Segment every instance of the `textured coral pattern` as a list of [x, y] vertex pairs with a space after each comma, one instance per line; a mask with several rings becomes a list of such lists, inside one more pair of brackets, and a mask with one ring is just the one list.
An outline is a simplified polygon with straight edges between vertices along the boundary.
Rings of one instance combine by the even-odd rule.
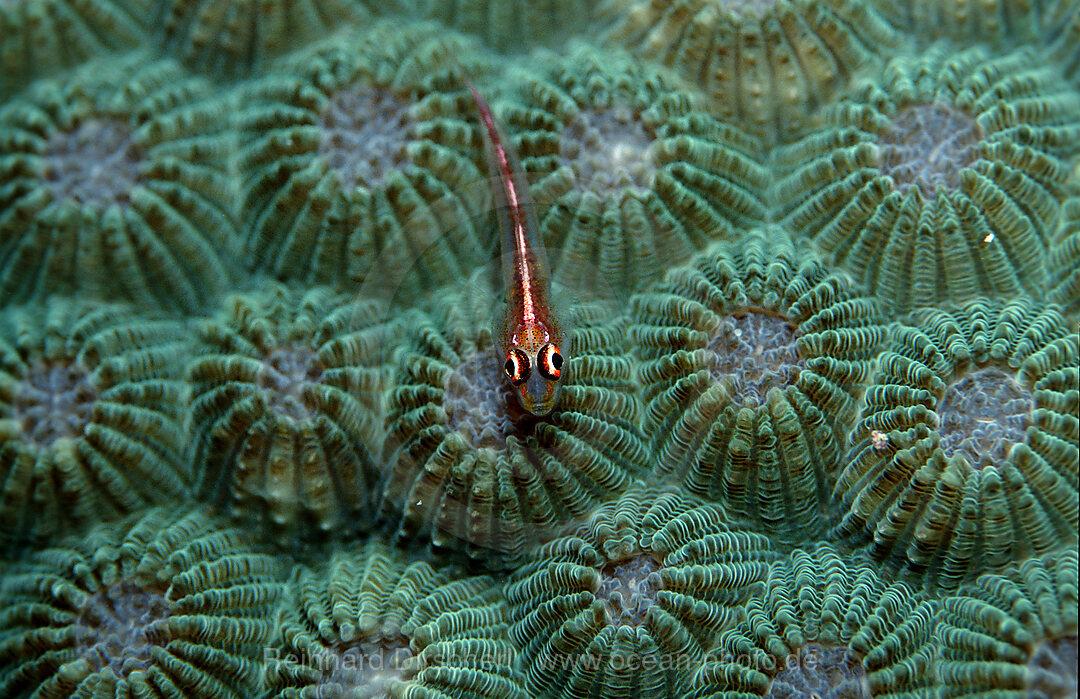
[[38, 552], [10, 569], [0, 591], [0, 695], [10, 699], [86, 697], [250, 697], [257, 686], [256, 662], [270, 634], [269, 615], [281, 592], [278, 564], [270, 557], [253, 552], [251, 539], [239, 531], [217, 528], [205, 513], [196, 509], [183, 516], [161, 509], [118, 524], [99, 526], [87, 535]]
[[605, 0], [599, 14], [610, 21], [608, 39], [643, 57], [671, 67], [681, 78], [698, 87], [711, 99], [712, 112], [770, 141], [783, 134], [798, 132], [810, 122], [811, 114], [861, 70], [876, 64], [902, 40], [865, 2], [846, 0]]
[[520, 567], [507, 588], [512, 620], [511, 637], [523, 652], [527, 670], [527, 687], [533, 697], [573, 697], [586, 695], [632, 697], [684, 696], [691, 677], [715, 645], [719, 633], [744, 619], [742, 606], [752, 595], [755, 584], [763, 580], [774, 555], [766, 537], [727, 526], [719, 509], [697, 504], [673, 491], [635, 487], [613, 502], [602, 505], [569, 535], [551, 542], [539, 551], [536, 561]]
[[823, 112], [824, 125], [799, 141], [777, 148], [772, 156], [780, 178], [772, 190], [777, 213], [791, 230], [806, 234], [829, 261], [844, 268], [896, 311], [984, 295], [1042, 294], [1046, 279], [1046, 262], [1068, 175], [1068, 159], [1075, 155], [1080, 131], [1080, 95], [1063, 85], [1058, 74], [1029, 50], [996, 57], [979, 48], [956, 53], [937, 45], [916, 58], [901, 56], [889, 63], [881, 78], [866, 83]]
[[601, 51], [576, 43], [565, 58], [550, 57], [547, 68], [522, 72], [505, 102], [499, 104], [508, 134], [517, 146], [523, 167], [535, 183], [531, 189], [556, 284], [623, 297], [657, 279], [666, 265], [682, 263], [712, 240], [732, 237], [737, 227], [764, 220], [766, 174], [760, 163], [761, 147], [757, 140], [711, 117], [699, 95], [684, 89], [670, 74], [616, 51]]
[[448, 71], [450, 56], [467, 55], [469, 43], [430, 24], [408, 25], [382, 23], [360, 33], [332, 39], [284, 62], [277, 70], [244, 90], [245, 109], [239, 118], [245, 249], [250, 264], [279, 278], [351, 289], [366, 281], [369, 288], [403, 296], [403, 303], [413, 304], [419, 295], [465, 277], [490, 256], [496, 238], [479, 225], [491, 196], [480, 162], [478, 134], [474, 144], [472, 107], [458, 77]]
[[[1076, 541], [1077, 534], [1078, 428], [1078, 339], [1055, 309], [1039, 310], [1028, 300], [1006, 304], [976, 301], [953, 313], [926, 310], [918, 327], [897, 326], [890, 351], [883, 355], [875, 384], [868, 390], [863, 416], [854, 434], [852, 458], [835, 489], [847, 510], [835, 533], [866, 546], [875, 558], [925, 584], [950, 589], [972, 576]], [[885, 434], [884, 449], [873, 444], [874, 431]]]
[[391, 470], [384, 491], [383, 514], [396, 525], [399, 539], [429, 538], [436, 548], [461, 549], [496, 566], [517, 561], [556, 527], [586, 516], [599, 501], [621, 492], [649, 461], [636, 422], [641, 410], [618, 324], [607, 320], [603, 311], [583, 306], [569, 309], [572, 352], [566, 366], [559, 402], [552, 413], [539, 419], [524, 411], [508, 388], [488, 329], [495, 302], [482, 288], [469, 284], [408, 324], [412, 328], [397, 358], [398, 369], [390, 399], [391, 442], [385, 458]]
[[266, 669], [267, 696], [295, 699], [350, 697], [354, 699], [379, 699], [402, 696], [452, 697], [456, 699], [526, 699], [521, 675], [516, 669], [516, 653], [509, 641], [506, 602], [500, 587], [489, 576], [454, 577], [421, 561], [411, 562], [401, 553], [381, 543], [372, 542], [336, 552], [319, 568], [297, 567], [290, 592], [281, 602]]
[[871, 364], [884, 333], [876, 306], [814, 260], [800, 261], [784, 231], [761, 229], [734, 244], [717, 246], [692, 265], [672, 272], [656, 292], [634, 297], [631, 334], [642, 360], [640, 374], [647, 403], [645, 426], [661, 474], [669, 474], [690, 491], [723, 504], [727, 512], [792, 545], [829, 529], [831, 493], [842, 465], [847, 435], [857, 419], [858, 399], [870, 376]]
[[1020, 699], [1064, 699], [1077, 694], [1077, 592], [1078, 564], [1077, 551], [1075, 547], [1065, 552], [1032, 559], [1002, 575], [986, 575], [963, 594], [943, 600], [942, 624], [938, 632], [942, 648], [940, 667], [944, 697], [976, 697], [991, 692], [996, 696]]
[[485, 45], [500, 51], [512, 52], [521, 51], [537, 45], [558, 45], [570, 35], [587, 31], [595, 3], [588, 0], [546, 0], [539, 2], [532, 0], [394, 0], [400, 4], [413, 6], [406, 9], [428, 19], [435, 19], [448, 26], [479, 37]]
[[145, 508], [148, 504], [170, 502], [188, 493], [190, 475], [184, 457], [184, 415], [181, 409], [183, 362], [189, 347], [178, 323], [138, 315], [129, 307], [79, 305], [58, 299], [44, 307], [8, 308], [0, 319], [0, 483], [4, 496], [0, 504], [0, 549], [13, 542], [44, 539], [55, 534]]
[[1064, 314], [1075, 324], [1080, 323], [1080, 198], [1074, 198], [1067, 201], [1062, 209], [1061, 218], [1055, 244], [1048, 257], [1047, 268], [1051, 278], [1049, 300], [1061, 307]]
[[382, 445], [383, 392], [386, 388], [390, 333], [380, 305], [353, 301], [322, 288], [300, 291], [273, 285], [261, 294], [230, 297], [219, 321], [205, 321], [198, 332], [201, 342], [189, 369], [197, 491], [241, 520], [258, 522], [283, 539], [355, 530], [371, 523], [370, 511], [379, 477], [377, 457]]
[[87, 295], [110, 299], [124, 299], [142, 307], [197, 310], [232, 277], [222, 255], [232, 250], [236, 235], [228, 197], [234, 186], [226, 177], [228, 149], [222, 130], [224, 110], [220, 100], [211, 99], [209, 84], [189, 77], [174, 62], [137, 53], [122, 59], [102, 59], [61, 78], [41, 81], [0, 110], [0, 303], [39, 301], [51, 293]]
[[799, 550], [771, 567], [764, 583], [765, 592], [750, 599], [746, 606], [746, 620], [719, 640], [718, 659], [707, 664], [695, 679], [694, 699], [730, 697], [811, 698], [857, 699], [875, 696], [914, 697], [934, 696], [936, 680], [934, 671], [935, 649], [931, 639], [937, 612], [933, 604], [918, 600], [904, 584], [885, 584], [867, 562], [847, 562], [832, 548], [822, 545], [810, 550]]

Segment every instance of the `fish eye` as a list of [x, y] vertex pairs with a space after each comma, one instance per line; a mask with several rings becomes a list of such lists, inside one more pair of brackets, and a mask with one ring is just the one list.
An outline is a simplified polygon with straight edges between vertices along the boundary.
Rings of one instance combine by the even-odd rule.
[[564, 360], [557, 347], [552, 344], [546, 344], [540, 351], [537, 358], [538, 369], [543, 376], [550, 380], [558, 380], [561, 376], [561, 370]]
[[521, 349], [511, 349], [507, 354], [507, 358], [504, 369], [507, 376], [513, 386], [519, 386], [526, 382], [530, 373], [530, 369], [528, 356]]

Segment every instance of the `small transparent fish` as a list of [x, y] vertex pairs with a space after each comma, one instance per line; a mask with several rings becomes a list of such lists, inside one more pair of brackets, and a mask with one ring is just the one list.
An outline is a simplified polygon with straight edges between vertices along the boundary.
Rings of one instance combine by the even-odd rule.
[[502, 239], [502, 263], [507, 305], [503, 324], [495, 328], [495, 342], [504, 362], [503, 371], [524, 409], [539, 416], [549, 413], [556, 403], [559, 386], [566, 372], [570, 349], [568, 335], [551, 307], [550, 279], [545, 251], [539, 236], [534, 207], [529, 197], [526, 181], [516, 155], [503, 137], [487, 102], [472, 83], [465, 79], [479, 113]]

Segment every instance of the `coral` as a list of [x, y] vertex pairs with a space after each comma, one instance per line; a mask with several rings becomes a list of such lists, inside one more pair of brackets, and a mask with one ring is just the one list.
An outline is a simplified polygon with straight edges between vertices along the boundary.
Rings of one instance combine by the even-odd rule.
[[352, 531], [369, 523], [379, 466], [377, 456], [382, 444], [383, 395], [387, 387], [391, 327], [380, 304], [349, 300], [323, 288], [300, 291], [272, 285], [262, 293], [229, 297], [220, 318], [203, 321], [198, 331], [201, 346], [189, 364], [194, 454], [199, 494], [242, 520], [255, 520], [283, 541], [314, 534], [322, 539], [329, 534]]
[[119, 524], [98, 526], [86, 536], [35, 553], [10, 569], [0, 589], [0, 695], [10, 699], [88, 697], [251, 697], [255, 689], [255, 668], [270, 631], [269, 615], [280, 593], [278, 564], [270, 557], [253, 552], [251, 541], [239, 531], [218, 529], [204, 512], [197, 510], [183, 516], [163, 510], [156, 510]]
[[808, 125], [813, 111], [827, 102], [860, 71], [877, 65], [880, 58], [898, 47], [902, 40], [867, 3], [847, 0], [606, 0], [599, 14], [611, 24], [606, 37], [641, 56], [673, 68], [681, 78], [702, 89], [711, 99], [713, 113], [770, 141], [786, 134], [797, 133]]
[[[977, 300], [953, 312], [926, 309], [917, 313], [920, 327], [896, 326], [890, 351], [883, 353], [874, 385], [867, 391], [863, 415], [853, 436], [854, 447], [835, 490], [846, 511], [834, 534], [866, 548], [887, 572], [904, 574], [917, 584], [949, 590], [980, 573], [1001, 569], [1011, 562], [1057, 549], [1077, 540], [1078, 453], [1080, 390], [1078, 339], [1057, 311], [1027, 299], [1006, 304]], [[873, 443], [874, 432], [885, 436], [883, 442]]]
[[409, 334], [398, 354], [396, 386], [390, 395], [390, 443], [385, 458], [390, 470], [384, 494], [383, 513], [397, 528], [400, 540], [429, 539], [436, 548], [462, 550], [494, 567], [512, 565], [561, 524], [586, 515], [597, 502], [622, 491], [649, 460], [636, 425], [641, 411], [633, 385], [632, 364], [623, 347], [623, 333], [618, 321], [607, 322], [600, 308], [566, 304], [562, 324], [570, 330], [571, 351], [564, 367], [559, 400], [550, 414], [539, 418], [523, 411], [503, 376], [503, 360], [496, 352], [490, 331], [495, 303], [481, 287], [465, 286], [456, 294], [444, 297], [427, 313], [409, 322]]
[[1075, 327], [1080, 325], [1080, 198], [1073, 198], [1065, 202], [1063, 208], [1055, 243], [1047, 259], [1047, 266], [1050, 276], [1049, 300], [1061, 306], [1062, 311]]
[[1046, 0], [1051, 3], [1052, 9], [1047, 15], [1048, 20], [1045, 24], [1043, 32], [1039, 39], [1047, 42], [1049, 53], [1064, 75], [1074, 87], [1080, 89], [1080, 0]]
[[541, 547], [534, 560], [517, 570], [507, 587], [512, 619], [511, 637], [521, 651], [529, 692], [535, 697], [619, 696], [620, 697], [683, 697], [691, 676], [714, 646], [718, 634], [742, 619], [742, 608], [776, 557], [765, 536], [727, 527], [721, 512], [713, 506], [699, 505], [673, 491], [635, 486], [617, 500], [600, 506], [570, 534]]
[[825, 111], [823, 125], [796, 143], [776, 148], [772, 158], [780, 176], [773, 193], [777, 216], [793, 231], [805, 232], [823, 253], [898, 311], [944, 302], [960, 302], [982, 295], [1043, 294], [1046, 256], [1068, 177], [1068, 158], [1076, 152], [1080, 129], [1080, 98], [1030, 49], [994, 58], [980, 47], [950, 54], [948, 45], [937, 45], [917, 57], [899, 56], [888, 65], [879, 83], [871, 80]]
[[159, 28], [164, 48], [190, 66], [214, 76], [243, 77], [268, 65], [273, 57], [293, 50], [312, 40], [323, 38], [343, 26], [360, 25], [370, 20], [370, 14], [361, 0], [292, 0], [288, 2], [261, 2], [257, 0], [165, 0], [158, 8], [154, 26]]
[[848, 283], [816, 262], [797, 254], [786, 232], [774, 228], [753, 231], [734, 243], [716, 246], [691, 265], [671, 272], [655, 291], [633, 297], [631, 336], [642, 359], [640, 375], [647, 406], [644, 423], [661, 477], [671, 476], [696, 495], [721, 503], [728, 515], [747, 521], [782, 544], [797, 545], [824, 534], [830, 526], [832, 489], [843, 461], [847, 437], [858, 416], [858, 405], [884, 332], [875, 303], [856, 294]]
[[128, 300], [142, 307], [196, 310], [215, 297], [232, 276], [223, 258], [236, 243], [229, 199], [232, 184], [227, 174], [228, 140], [223, 102], [211, 98], [208, 84], [188, 77], [177, 64], [136, 53], [123, 58], [96, 61], [63, 78], [43, 81], [0, 109], [0, 304], [38, 301], [51, 293]]
[[333, 554], [329, 560], [314, 569], [299, 567], [281, 604], [265, 668], [265, 684], [270, 696], [291, 699], [344, 696], [366, 699], [403, 696], [464, 699], [525, 698], [520, 674], [516, 670], [516, 653], [508, 638], [506, 602], [500, 585], [488, 576], [455, 578], [421, 561], [412, 562], [403, 554], [375, 541]]
[[115, 49], [132, 48], [143, 40], [150, 11], [148, 0], [94, 0], [90, 2], [63, 0], [6, 0], [0, 3], [0, 101], [39, 78], [79, 64], [90, 58]]
[[934, 605], [918, 599], [904, 583], [886, 585], [868, 562], [850, 562], [825, 544], [812, 549], [795, 551], [790, 557], [773, 565], [764, 584], [764, 593], [751, 597], [746, 606], [747, 621], [722, 637], [712, 659], [696, 677], [692, 699], [735, 697], [866, 699], [876, 696], [921, 698], [935, 695], [935, 647], [932, 636], [937, 616]]
[[942, 697], [984, 697], [989, 693], [1002, 699], [1064, 699], [1077, 696], [1077, 588], [1078, 566], [1077, 549], [1073, 549], [1061, 553], [1032, 559], [1002, 575], [985, 575], [960, 595], [943, 600], [942, 624], [937, 633], [942, 655], [938, 669], [943, 682]]
[[39, 543], [51, 536], [144, 508], [147, 504], [169, 502], [187, 494], [190, 477], [184, 457], [184, 415], [181, 407], [183, 364], [188, 347], [179, 324], [139, 314], [124, 306], [77, 303], [56, 299], [46, 306], [7, 308], [0, 317], [0, 490], [0, 545], [30, 541]]
[[491, 195], [483, 170], [472, 102], [452, 69], [452, 56], [469, 66], [473, 48], [463, 39], [431, 24], [402, 25], [386, 20], [358, 34], [340, 37], [300, 53], [242, 93], [245, 108], [238, 117], [241, 143], [240, 170], [244, 182], [243, 213], [248, 264], [281, 278], [348, 288], [365, 281], [370, 289], [403, 294], [406, 306], [438, 286], [465, 278], [490, 256], [496, 239], [477, 220], [490, 204]]
[[418, 16], [438, 21], [459, 31], [480, 37], [486, 45], [500, 52], [520, 52], [537, 45], [558, 45], [565, 41], [568, 35], [586, 32], [593, 13], [593, 3], [583, 0], [551, 0], [547, 2], [537, 2], [529, 0], [410, 0], [416, 6], [412, 11]]
[[576, 43], [564, 58], [537, 53], [536, 62], [546, 67], [520, 73], [511, 96], [497, 105], [530, 179], [555, 283], [583, 293], [599, 291], [622, 298], [659, 278], [668, 265], [681, 264], [712, 240], [732, 237], [736, 228], [765, 220], [766, 210], [763, 198], [768, 175], [760, 163], [761, 144], [709, 115], [706, 103], [661, 70], [633, 59], [621, 51], [602, 51]]

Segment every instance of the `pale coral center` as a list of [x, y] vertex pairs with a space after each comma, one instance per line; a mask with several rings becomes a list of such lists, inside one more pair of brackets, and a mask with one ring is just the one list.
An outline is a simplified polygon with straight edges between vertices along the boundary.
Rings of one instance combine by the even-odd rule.
[[131, 193], [139, 181], [140, 150], [133, 141], [131, 129], [123, 121], [107, 118], [95, 118], [83, 121], [71, 131], [61, 131], [51, 135], [41, 156], [45, 184], [56, 200], [69, 200], [104, 210], [114, 204], [124, 206], [129, 205]]
[[1078, 695], [1078, 676], [1077, 672], [1078, 652], [1078, 635], [1070, 635], [1044, 641], [1037, 646], [1028, 664], [1026, 699], [1075, 699]]
[[628, 190], [645, 190], [650, 186], [655, 167], [652, 151], [655, 135], [636, 111], [624, 106], [587, 110], [577, 113], [563, 129], [559, 146], [561, 158], [572, 168], [580, 189], [603, 195]]
[[979, 144], [982, 138], [982, 129], [972, 116], [949, 105], [936, 103], [911, 105], [901, 109], [893, 119], [889, 129], [880, 140], [882, 172], [891, 177], [898, 187], [918, 186], [926, 198], [931, 198], [939, 188], [956, 189], [960, 184], [960, 172], [974, 163], [979, 156]]
[[458, 433], [474, 448], [501, 449], [505, 447], [507, 436], [515, 431], [515, 419], [517, 412], [517, 401], [503, 375], [501, 367], [491, 354], [479, 353], [467, 359], [448, 376], [444, 388], [443, 407], [448, 419], [448, 428]]
[[715, 380], [729, 385], [735, 398], [762, 405], [771, 388], [783, 389], [795, 383], [804, 364], [796, 349], [796, 330], [786, 319], [762, 313], [751, 311], [738, 316], [728, 317], [721, 321], [708, 345], [715, 358], [710, 370]]
[[969, 374], [949, 386], [938, 407], [940, 445], [946, 457], [961, 455], [972, 465], [979, 467], [1001, 462], [1010, 455], [1013, 445], [1025, 441], [1027, 428], [1031, 423], [1034, 405], [1031, 393], [1017, 382], [1013, 375], [994, 367], [987, 367]]
[[54, 362], [41, 362], [32, 366], [17, 388], [14, 400], [14, 413], [28, 442], [45, 449], [61, 438], [80, 438], [93, 415], [93, 407], [98, 395], [90, 380], [88, 371], [78, 361], [58, 361]]
[[851, 649], [810, 643], [786, 658], [773, 679], [766, 697], [770, 699], [870, 699], [871, 693], [866, 672], [858, 656]]
[[170, 615], [169, 606], [163, 590], [142, 587], [131, 582], [124, 581], [101, 589], [87, 597], [80, 610], [75, 625], [75, 644], [78, 655], [86, 659], [97, 672], [109, 667], [121, 678], [136, 670], [145, 670], [152, 662], [152, 647], [166, 645], [170, 639], [166, 621]]
[[338, 175], [343, 185], [350, 187], [358, 185], [370, 187], [377, 186], [390, 172], [403, 169], [409, 162], [407, 148], [414, 122], [411, 114], [412, 102], [384, 88], [358, 86], [340, 90], [330, 95], [320, 115], [319, 125], [322, 131], [319, 152]]
[[348, 697], [352, 699], [389, 699], [393, 682], [408, 679], [415, 675], [415, 670], [410, 667], [409, 660], [413, 655], [404, 639], [379, 643], [366, 642], [353, 645], [338, 644], [342, 646], [323, 653], [314, 660], [320, 673], [322, 687], [342, 690], [326, 695]]
[[279, 414], [300, 421], [311, 417], [312, 413], [305, 401], [305, 393], [307, 388], [321, 379], [323, 369], [316, 352], [310, 348], [282, 346], [272, 350], [264, 360], [259, 376], [259, 385], [267, 395], [269, 407]]
[[659, 571], [660, 566], [652, 556], [642, 554], [627, 560], [611, 563], [602, 568], [600, 586], [595, 596], [607, 602], [608, 609], [613, 625], [639, 625], [645, 621], [648, 610], [655, 601], [657, 591], [662, 586]]

